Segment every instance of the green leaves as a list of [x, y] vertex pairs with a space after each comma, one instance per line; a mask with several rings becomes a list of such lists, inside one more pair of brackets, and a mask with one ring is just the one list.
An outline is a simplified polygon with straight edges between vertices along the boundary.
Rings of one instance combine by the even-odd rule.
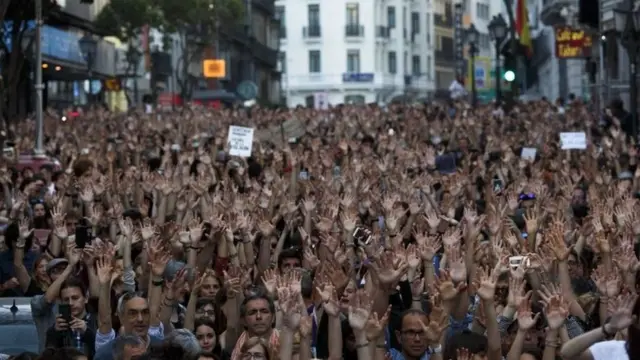
[[161, 17], [159, 12], [155, 5], [155, 1], [151, 0], [111, 0], [101, 11], [94, 22], [96, 27], [102, 32], [119, 38], [125, 42], [135, 37], [145, 25], [156, 26], [161, 22]]

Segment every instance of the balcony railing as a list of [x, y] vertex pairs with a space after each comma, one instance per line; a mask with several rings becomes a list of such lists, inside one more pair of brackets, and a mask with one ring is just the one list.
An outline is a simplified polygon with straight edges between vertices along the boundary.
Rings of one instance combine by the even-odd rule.
[[271, 68], [276, 68], [278, 61], [278, 49], [274, 49], [260, 42], [253, 38], [253, 43], [251, 47], [251, 52], [256, 59], [262, 62]]
[[377, 26], [376, 29], [376, 37], [381, 38], [389, 38], [390, 34], [389, 28], [385, 26]]
[[282, 39], [286, 39], [287, 37], [287, 31], [286, 27], [280, 27], [279, 30], [279, 38]]
[[364, 26], [359, 25], [355, 24], [347, 24], [345, 27], [345, 36], [350, 37], [363, 37], [364, 35]]
[[303, 28], [303, 37], [308, 38], [317, 38], [321, 37], [321, 27], [318, 25], [311, 25]]

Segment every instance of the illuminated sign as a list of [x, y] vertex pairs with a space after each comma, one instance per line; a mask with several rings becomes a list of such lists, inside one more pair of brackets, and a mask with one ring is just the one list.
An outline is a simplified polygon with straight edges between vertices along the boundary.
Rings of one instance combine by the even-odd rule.
[[558, 26], [555, 31], [556, 57], [561, 59], [580, 58], [591, 56], [593, 40], [591, 35], [586, 33], [584, 30], [577, 29], [567, 26]]
[[225, 60], [219, 59], [207, 59], [203, 61], [203, 74], [205, 78], [225, 78], [226, 74], [226, 64]]

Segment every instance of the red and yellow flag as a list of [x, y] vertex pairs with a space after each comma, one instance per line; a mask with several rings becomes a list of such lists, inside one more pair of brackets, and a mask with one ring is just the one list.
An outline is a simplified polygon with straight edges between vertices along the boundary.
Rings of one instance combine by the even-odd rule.
[[527, 0], [517, 0], [516, 29], [517, 35], [518, 33], [520, 43], [526, 48], [526, 53], [527, 57], [531, 57], [533, 51], [532, 42], [530, 34], [530, 28], [529, 21], [527, 4]]

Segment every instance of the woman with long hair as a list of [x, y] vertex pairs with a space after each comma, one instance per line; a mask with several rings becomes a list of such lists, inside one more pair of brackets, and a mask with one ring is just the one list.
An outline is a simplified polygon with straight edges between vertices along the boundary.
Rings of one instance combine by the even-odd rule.
[[[619, 360], [640, 359], [640, 325], [639, 321], [640, 309], [640, 302], [637, 294], [628, 294], [618, 296], [616, 309], [602, 326], [579, 336], [575, 337], [564, 344], [561, 349], [562, 358], [566, 360]], [[626, 330], [626, 340], [611, 340], [618, 335], [623, 335]]]
[[239, 360], [271, 360], [276, 358], [270, 354], [272, 353], [269, 348], [269, 344], [263, 339], [259, 337], [251, 337], [245, 341], [240, 350]]
[[215, 354], [220, 360], [226, 360], [230, 358], [230, 354], [223, 350], [215, 329], [216, 325], [213, 321], [207, 318], [199, 318], [201, 319], [196, 319], [194, 333], [203, 351]]

